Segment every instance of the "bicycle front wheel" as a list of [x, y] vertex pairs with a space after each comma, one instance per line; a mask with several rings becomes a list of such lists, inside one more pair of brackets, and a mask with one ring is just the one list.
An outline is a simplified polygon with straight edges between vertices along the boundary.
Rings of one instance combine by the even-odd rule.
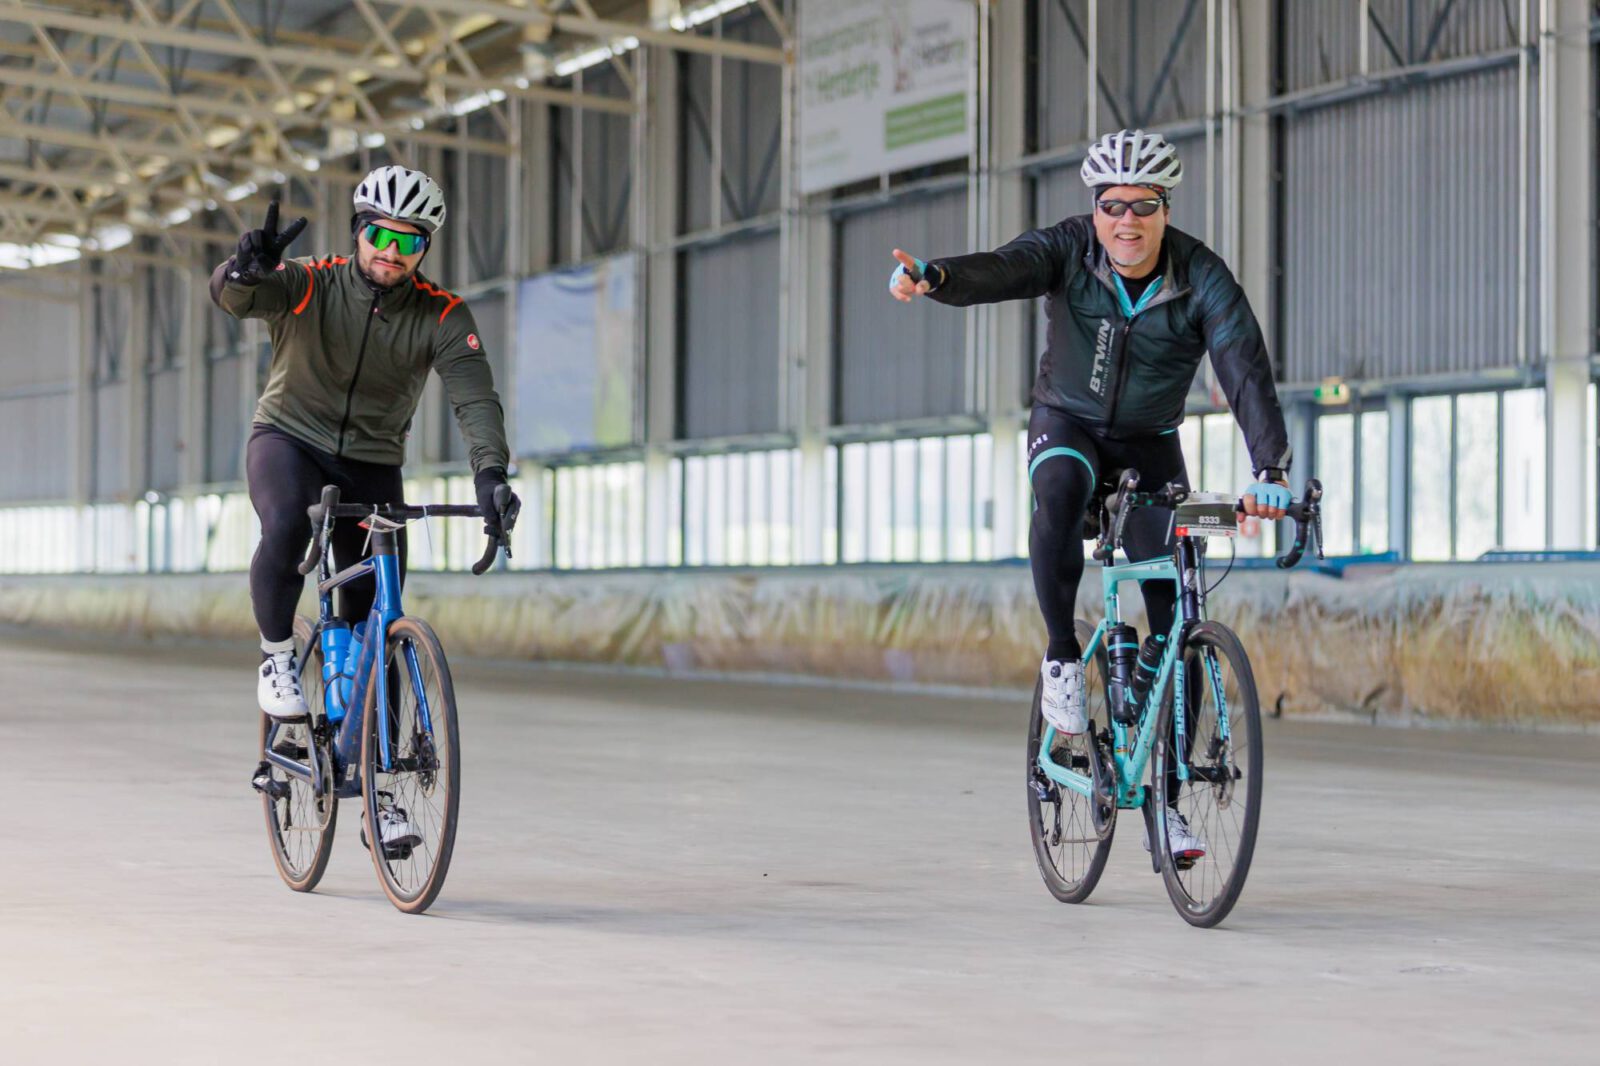
[[448, 664], [437, 637], [425, 622], [410, 617], [398, 619], [389, 627], [383, 663], [373, 668], [386, 672], [388, 695], [386, 711], [377, 707], [377, 677], [368, 685], [362, 751], [364, 834], [383, 890], [395, 907], [406, 913], [421, 913], [435, 901], [447, 874], [455, 840], [459, 802], [458, 714]]
[[[1260, 816], [1263, 757], [1259, 702], [1250, 664], [1239, 637], [1218, 622], [1204, 622], [1191, 629], [1184, 648], [1184, 715], [1186, 726], [1182, 754], [1188, 766], [1187, 780], [1179, 780], [1179, 752], [1173, 729], [1175, 710], [1169, 688], [1159, 728], [1153, 772], [1157, 801], [1157, 829], [1167, 829], [1166, 823], [1176, 812], [1187, 826], [1187, 839], [1171, 831], [1159, 831], [1163, 877], [1170, 898], [1181, 915], [1192, 925], [1209, 928], [1223, 921], [1238, 900], [1252, 861]], [[1188, 846], [1175, 854], [1174, 837]]]
[[[1077, 737], [1055, 736], [1051, 757], [1056, 764], [1092, 778], [1103, 791], [1094, 801], [1047, 778], [1037, 765], [1045, 727], [1040, 704], [1042, 681], [1036, 682], [1027, 745], [1027, 775], [1030, 833], [1039, 869], [1049, 891], [1058, 901], [1077, 904], [1087, 899], [1099, 882], [1109, 854], [1115, 827], [1116, 806], [1112, 799], [1111, 762], [1098, 730], [1109, 722], [1106, 683], [1106, 658], [1103, 646], [1085, 667], [1089, 731]], [[1086, 647], [1094, 630], [1080, 619], [1076, 624], [1079, 641]]]
[[[270, 789], [261, 795], [273, 861], [282, 879], [293, 891], [310, 892], [322, 878], [330, 856], [337, 822], [337, 805], [329, 753], [325, 747], [317, 755], [323, 779], [320, 797], [309, 782], [274, 766], [269, 769]], [[273, 749], [303, 764], [308, 764], [308, 752], [314, 741], [313, 723], [321, 720], [323, 701], [322, 656], [319, 644], [313, 640], [314, 624], [304, 616], [296, 616], [293, 632], [298, 660], [302, 665], [302, 690], [313, 715], [310, 722], [279, 723], [262, 713], [260, 732], [261, 751]]]

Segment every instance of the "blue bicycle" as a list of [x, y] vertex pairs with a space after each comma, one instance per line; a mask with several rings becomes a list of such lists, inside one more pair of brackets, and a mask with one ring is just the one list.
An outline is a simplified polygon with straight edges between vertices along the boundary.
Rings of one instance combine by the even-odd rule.
[[[1107, 861], [1119, 810], [1140, 809], [1154, 871], [1161, 874], [1172, 902], [1188, 923], [1208, 928], [1222, 921], [1239, 899], [1253, 856], [1261, 807], [1262, 752], [1260, 711], [1253, 674], [1242, 642], [1226, 625], [1206, 619], [1205, 555], [1210, 539], [1236, 536], [1238, 503], [1233, 497], [1193, 492], [1172, 483], [1157, 492], [1137, 492], [1139, 473], [1128, 469], [1105, 491], [1094, 557], [1103, 564], [1105, 614], [1098, 627], [1075, 623], [1083, 649], [1089, 730], [1077, 736], [1058, 735], [1043, 718], [1036, 685], [1027, 748], [1028, 805], [1035, 856], [1047, 887], [1060, 902], [1083, 903], [1096, 887]], [[1117, 588], [1123, 581], [1174, 580], [1180, 594], [1172, 631], [1141, 646], [1133, 629], [1121, 620]], [[1173, 510], [1173, 554], [1168, 558], [1116, 565], [1113, 560], [1129, 515], [1140, 506]], [[1300, 561], [1310, 536], [1320, 548], [1320, 484], [1314, 479], [1287, 512], [1296, 529], [1293, 545], [1277, 566], [1290, 569]], [[1182, 816], [1184, 849], [1174, 854], [1167, 819]], [[1142, 784], [1148, 764], [1152, 784]]]
[[[295, 891], [310, 892], [323, 876], [331, 851], [340, 799], [360, 797], [363, 805], [363, 837], [386, 895], [404, 913], [421, 913], [437, 898], [450, 866], [459, 809], [459, 743], [457, 707], [448, 663], [438, 638], [426, 621], [403, 613], [396, 535], [408, 521], [431, 517], [481, 517], [477, 506], [380, 506], [340, 503], [338, 488], [328, 485], [309, 513], [315, 534], [300, 573], [318, 570], [319, 620], [297, 617], [294, 628], [303, 688], [311, 714], [306, 721], [285, 723], [261, 716], [261, 762], [251, 782], [262, 797], [273, 860], [283, 880]], [[331, 576], [327, 543], [336, 519], [359, 519], [370, 536], [371, 556]], [[375, 580], [377, 592], [368, 619], [353, 628], [333, 614], [332, 590], [356, 580]], [[471, 572], [482, 575], [507, 541], [519, 509], [508, 487], [500, 485], [495, 500], [506, 536], [493, 538]]]

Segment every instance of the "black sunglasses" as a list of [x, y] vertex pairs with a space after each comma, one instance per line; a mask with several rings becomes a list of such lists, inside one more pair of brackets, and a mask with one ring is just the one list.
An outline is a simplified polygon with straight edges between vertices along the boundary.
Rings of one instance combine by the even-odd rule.
[[1121, 218], [1130, 208], [1137, 217], [1149, 217], [1168, 202], [1164, 196], [1155, 198], [1133, 201], [1126, 201], [1114, 199], [1101, 199], [1096, 202], [1099, 209], [1112, 218]]

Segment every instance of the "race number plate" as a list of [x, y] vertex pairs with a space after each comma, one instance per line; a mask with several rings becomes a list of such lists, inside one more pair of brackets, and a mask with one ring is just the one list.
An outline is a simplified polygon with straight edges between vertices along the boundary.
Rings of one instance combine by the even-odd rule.
[[1192, 493], [1174, 511], [1174, 534], [1180, 537], [1197, 536], [1220, 537], [1230, 537], [1238, 535], [1236, 499], [1223, 493]]

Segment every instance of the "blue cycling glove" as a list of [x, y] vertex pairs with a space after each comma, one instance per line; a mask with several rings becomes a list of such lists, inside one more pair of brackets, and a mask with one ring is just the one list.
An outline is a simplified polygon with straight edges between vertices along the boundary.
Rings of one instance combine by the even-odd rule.
[[894, 291], [899, 280], [902, 276], [909, 276], [913, 282], [924, 280], [928, 281], [931, 289], [936, 287], [943, 276], [937, 271], [930, 274], [928, 264], [919, 258], [914, 258], [917, 273], [913, 276], [902, 264], [898, 264], [892, 273], [888, 283], [890, 291]]
[[1254, 496], [1258, 507], [1265, 508], [1287, 509], [1293, 502], [1292, 494], [1287, 487], [1272, 483], [1258, 481], [1249, 485], [1244, 492], [1244, 496]]

